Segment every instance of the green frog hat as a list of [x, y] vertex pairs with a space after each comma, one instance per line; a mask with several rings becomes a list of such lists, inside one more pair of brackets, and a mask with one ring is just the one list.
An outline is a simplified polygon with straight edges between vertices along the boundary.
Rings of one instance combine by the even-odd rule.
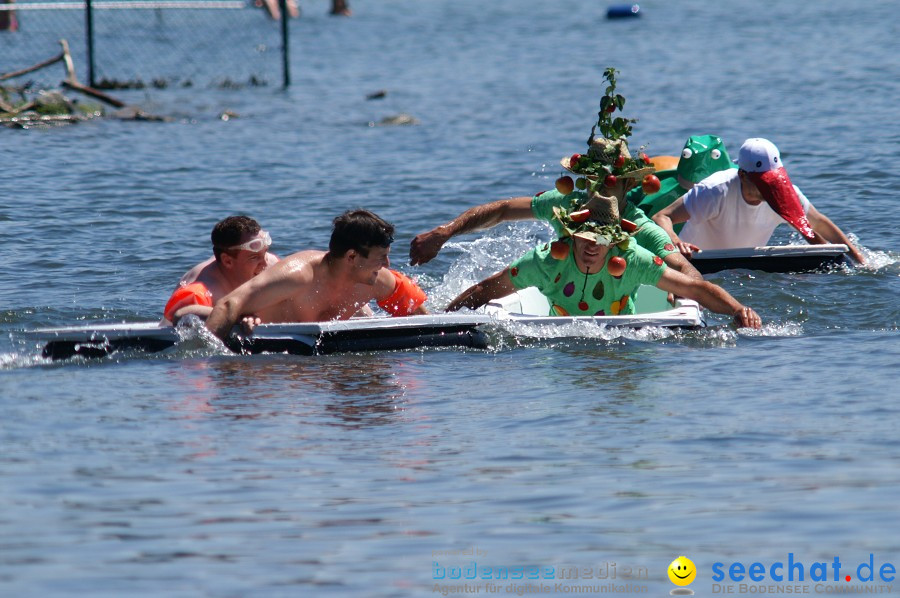
[[661, 186], [659, 192], [645, 196], [639, 187], [628, 194], [628, 199], [648, 215], [651, 216], [669, 205], [688, 191], [690, 187], [716, 172], [736, 167], [730, 158], [720, 137], [712, 135], [689, 136], [681, 153], [676, 169], [658, 172], [657, 175], [660, 180]]
[[736, 167], [730, 158], [720, 137], [711, 135], [689, 137], [681, 153], [676, 171], [679, 177], [693, 184], [697, 183], [716, 172]]

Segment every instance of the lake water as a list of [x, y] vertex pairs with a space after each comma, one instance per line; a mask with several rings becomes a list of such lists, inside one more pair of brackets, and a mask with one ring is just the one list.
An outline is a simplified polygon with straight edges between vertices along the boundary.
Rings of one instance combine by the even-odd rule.
[[[292, 24], [293, 87], [119, 91], [115, 95], [176, 120], [170, 124], [100, 120], [46, 131], [0, 129], [0, 331], [0, 594], [8, 596], [426, 596], [466, 582], [485, 593], [573, 593], [573, 587], [615, 583], [609, 594], [669, 595], [668, 565], [681, 554], [696, 563], [695, 594], [747, 594], [773, 583], [771, 564], [803, 563], [809, 594], [900, 593], [900, 583], [878, 578], [885, 562], [900, 568], [898, 404], [900, 269], [894, 213], [900, 155], [900, 66], [896, 2], [648, 2], [641, 20], [606, 21], [606, 5], [564, 0], [354, 0], [352, 19], [328, 18], [326, 2], [303, 2], [304, 17]], [[767, 136], [780, 147], [794, 183], [863, 248], [871, 268], [799, 275], [733, 271], [710, 276], [764, 317], [762, 332], [737, 332], [722, 315], [708, 314], [709, 328], [698, 332], [603, 333], [577, 340], [496, 333], [489, 350], [428, 350], [314, 357], [235, 356], [197, 338], [163, 354], [51, 363], [10, 334], [35, 327], [156, 318], [180, 274], [209, 255], [209, 230], [226, 214], [248, 212], [273, 234], [277, 254], [327, 245], [331, 218], [350, 207], [369, 207], [397, 225], [394, 266], [420, 278], [434, 310], [550, 233], [542, 224], [518, 224], [456, 239], [429, 265], [411, 269], [404, 260], [410, 238], [481, 202], [548, 189], [559, 174], [558, 159], [582, 148], [595, 117], [606, 66], [620, 68], [619, 89], [628, 99], [625, 115], [639, 119], [633, 139], [651, 154], [677, 154], [689, 134], [719, 134], [734, 157], [744, 137]], [[749, 590], [727, 576], [732, 562], [765, 566], [765, 579]], [[594, 571], [588, 580], [527, 579], [568, 565]], [[419, 119], [417, 126], [368, 126], [400, 112]], [[809, 580], [818, 561], [828, 564], [829, 583]], [[522, 580], [500, 580], [503, 569], [524, 571]], [[773, 242], [800, 241], [783, 226]], [[366, 101], [367, 93], [387, 89], [384, 100]], [[240, 115], [226, 122], [217, 117], [227, 109]], [[842, 564], [838, 581], [832, 580], [834, 558]], [[864, 580], [871, 557], [875, 579]]]

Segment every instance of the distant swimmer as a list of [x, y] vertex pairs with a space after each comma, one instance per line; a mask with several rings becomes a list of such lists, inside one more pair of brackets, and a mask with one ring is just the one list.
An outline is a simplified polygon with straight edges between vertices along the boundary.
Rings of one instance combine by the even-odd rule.
[[394, 226], [367, 210], [350, 210], [334, 219], [328, 251], [307, 250], [294, 253], [242, 285], [215, 304], [205, 325], [219, 338], [226, 338], [235, 323], [245, 316], [256, 315], [262, 323], [309, 322], [347, 319], [358, 313], [370, 315], [369, 301], [376, 300], [379, 306], [395, 316], [402, 316], [428, 313], [423, 305], [427, 298], [423, 290], [406, 276], [390, 269], [389, 255], [394, 233]]
[[[265, 7], [269, 15], [272, 19], [279, 20], [281, 12], [279, 0], [255, 0], [256, 7]], [[349, 8], [346, 0], [332, 0], [332, 6], [330, 14], [336, 16], [351, 16], [352, 12]], [[300, 15], [300, 9], [296, 0], [287, 0], [286, 3], [287, 12], [291, 18], [298, 18]]]
[[[256, 7], [264, 7], [272, 19], [280, 21], [281, 13], [279, 0], [255, 0], [254, 3]], [[292, 18], [298, 18], [300, 15], [300, 10], [296, 0], [287, 0], [285, 4], [288, 14]]]
[[[746, 139], [739, 152], [737, 170], [728, 169], [717, 172], [699, 182], [684, 195], [654, 215], [653, 220], [668, 233], [674, 244], [683, 255], [690, 256], [699, 249], [726, 249], [767, 245], [777, 225], [788, 223], [801, 233], [806, 241], [814, 244], [837, 243], [848, 245], [850, 257], [862, 265], [866, 260], [838, 226], [816, 209], [797, 187], [792, 184], [782, 163], [779, 151], [771, 141], [760, 138]], [[677, 234], [674, 226], [684, 222], [684, 228]]]
[[591, 190], [587, 204], [568, 210], [558, 207], [554, 212], [564, 231], [563, 238], [529, 251], [501, 271], [467, 289], [450, 303], [446, 310], [454, 311], [464, 307], [475, 309], [490, 301], [529, 287], [536, 287], [549, 300], [553, 316], [598, 316], [635, 314], [632, 295], [641, 284], [656, 286], [665, 291], [694, 300], [711, 311], [732, 316], [740, 327], [761, 328], [761, 319], [753, 309], [743, 305], [722, 288], [710, 282], [690, 277], [667, 266], [663, 259], [640, 246], [620, 226], [617, 199]]
[[257, 221], [247, 216], [229, 216], [216, 224], [211, 233], [214, 256], [197, 265], [184, 274], [164, 309], [164, 319], [174, 324], [181, 318], [190, 313], [204, 318], [209, 315], [214, 304], [244, 283], [276, 263], [279, 258], [268, 251], [272, 242], [270, 234], [262, 229]]
[[[16, 16], [16, 12], [13, 10], [4, 10], [0, 12], [0, 31], [10, 31], [14, 32], [18, 30], [18, 22]], [[14, 4], [16, 0], [0, 0], [0, 4]], [[335, 2], [339, 2], [341, 0], [335, 0]]]
[[331, 14], [337, 16], [351, 16], [352, 12], [347, 4], [346, 0], [332, 0], [332, 5]]

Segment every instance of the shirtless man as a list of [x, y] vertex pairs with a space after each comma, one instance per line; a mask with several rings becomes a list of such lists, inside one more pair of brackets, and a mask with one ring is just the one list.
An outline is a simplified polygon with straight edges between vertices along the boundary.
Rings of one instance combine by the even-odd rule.
[[278, 261], [278, 257], [268, 251], [272, 241], [268, 233], [262, 229], [257, 221], [247, 216], [231, 216], [215, 224], [211, 234], [214, 255], [185, 273], [165, 306], [164, 317], [167, 322], [174, 323], [186, 315], [193, 314], [204, 318], [208, 316], [216, 302], [247, 281]]
[[225, 339], [236, 322], [242, 317], [254, 314], [264, 323], [283, 322], [309, 322], [347, 319], [361, 310], [368, 311], [368, 303], [374, 299], [384, 309], [395, 316], [428, 313], [422, 305], [426, 299], [425, 293], [407, 277], [389, 269], [389, 255], [395, 227], [365, 209], [346, 212], [335, 219], [328, 251], [307, 250], [295, 253], [239, 287], [216, 304], [206, 323], [207, 328], [220, 338]]

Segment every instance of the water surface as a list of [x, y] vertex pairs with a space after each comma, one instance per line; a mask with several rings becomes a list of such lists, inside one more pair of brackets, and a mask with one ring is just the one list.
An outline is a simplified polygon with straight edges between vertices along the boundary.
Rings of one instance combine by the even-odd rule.
[[[7, 595], [414, 596], [433, 593], [436, 560], [441, 566], [586, 566], [645, 567], [647, 594], [664, 595], [672, 588], [664, 569], [680, 553], [697, 563], [696, 593], [712, 593], [712, 564], [786, 559], [900, 562], [896, 529], [900, 452], [895, 435], [900, 282], [892, 212], [900, 131], [896, 119], [900, 77], [894, 2], [788, 2], [765, 7], [736, 2], [647, 2], [642, 20], [606, 22], [604, 7], [574, 1], [358, 1], [351, 19], [327, 18], [325, 2], [310, 3], [292, 27], [293, 87], [119, 91], [119, 96], [177, 120], [166, 124], [100, 120], [56, 130], [0, 130], [0, 155], [8, 171], [0, 183], [0, 554], [0, 590]], [[208, 231], [223, 216], [245, 211], [271, 231], [278, 254], [327, 245], [331, 219], [345, 209], [364, 205], [395, 223], [394, 266], [420, 277], [434, 310], [550, 233], [542, 224], [516, 224], [457, 239], [431, 264], [411, 269], [404, 258], [410, 238], [481, 202], [540, 191], [559, 175], [558, 159], [582, 147], [594, 119], [605, 66], [617, 66], [627, 114], [639, 119], [633, 140], [652, 154], [678, 154], [688, 134], [719, 134], [733, 156], [746, 136], [767, 136], [780, 147], [792, 179], [819, 208], [859, 242], [872, 268], [797, 275], [728, 271], [709, 277], [764, 316], [763, 332], [738, 332], [714, 313], [702, 332], [657, 331], [570, 339], [497, 333], [487, 351], [432, 350], [318, 357], [236, 356], [196, 338], [165, 354], [50, 363], [8, 334], [38, 326], [155, 319], [180, 274], [209, 255]], [[418, 127], [368, 126], [399, 112], [419, 119]], [[785, 228], [773, 242], [800, 241]], [[379, 88], [389, 92], [380, 102], [364, 99]], [[240, 114], [227, 122], [217, 118], [226, 109]]]

